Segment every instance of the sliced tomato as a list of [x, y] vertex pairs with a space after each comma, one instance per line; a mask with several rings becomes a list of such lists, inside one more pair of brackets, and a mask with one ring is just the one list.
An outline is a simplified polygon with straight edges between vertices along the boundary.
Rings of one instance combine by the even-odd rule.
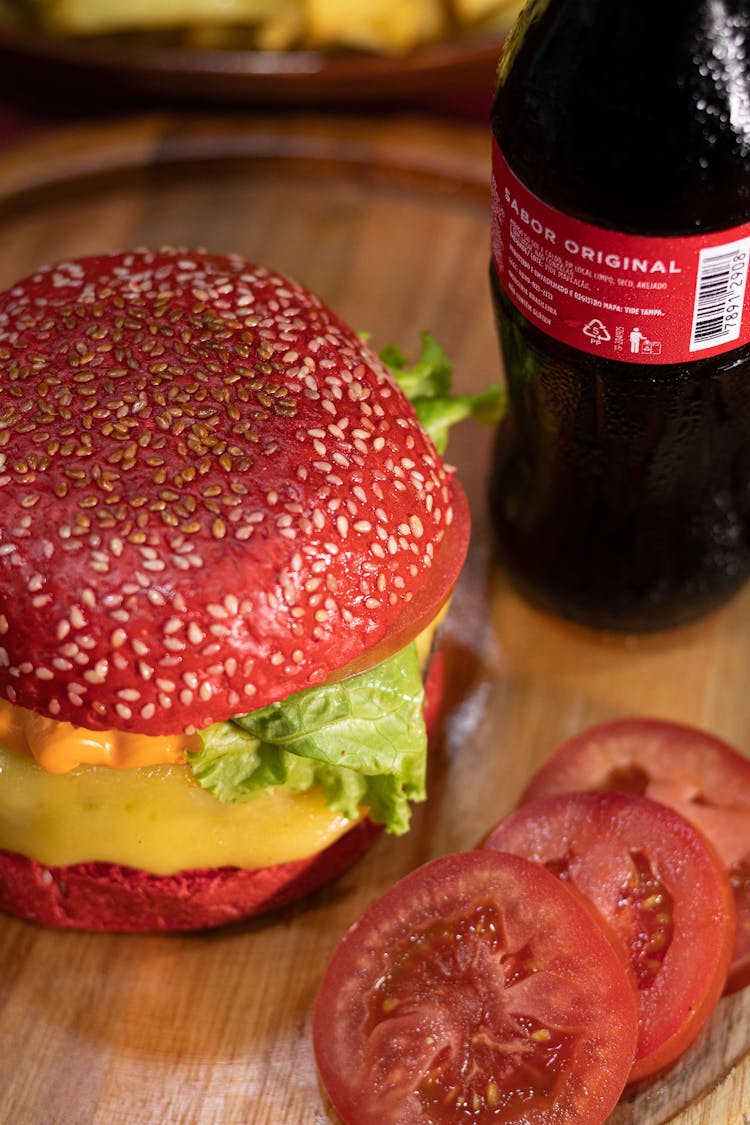
[[586, 897], [599, 911], [627, 953], [639, 992], [640, 1030], [631, 1082], [650, 1076], [672, 1063], [697, 1036], [721, 996], [733, 947], [735, 922], [732, 896], [721, 861], [704, 837], [677, 812], [647, 798], [625, 793], [571, 793], [538, 799], [520, 807], [491, 833], [484, 846], [514, 853], [539, 863]]
[[475, 850], [443, 857], [415, 870], [370, 907], [343, 938], [328, 967], [314, 1008], [313, 1041], [320, 1077], [334, 1108], [347, 1125], [482, 1125], [597, 1124], [603, 1122], [619, 1098], [632, 1063], [637, 1033], [637, 1004], [629, 976], [601, 928], [578, 899], [544, 869], [515, 856]]
[[555, 793], [582, 790], [638, 792], [673, 808], [698, 827], [716, 848], [725, 866], [734, 894], [737, 923], [736, 940], [725, 990], [728, 994], [750, 983], [750, 761], [724, 741], [696, 727], [650, 718], [629, 717], [591, 726], [562, 745], [531, 780], [521, 799], [525, 801]]

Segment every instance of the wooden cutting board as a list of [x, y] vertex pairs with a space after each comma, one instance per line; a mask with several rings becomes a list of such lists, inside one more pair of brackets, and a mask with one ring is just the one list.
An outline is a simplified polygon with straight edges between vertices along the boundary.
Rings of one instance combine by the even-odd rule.
[[[474, 541], [447, 627], [452, 702], [442, 739], [432, 750], [429, 802], [415, 813], [413, 831], [404, 839], [384, 839], [342, 880], [292, 911], [225, 931], [193, 936], [115, 936], [52, 932], [0, 917], [0, 1121], [14, 1125], [248, 1125], [324, 1125], [329, 1121], [317, 1084], [310, 1043], [310, 1015], [322, 970], [337, 941], [369, 901], [419, 862], [472, 845], [511, 808], [531, 771], [561, 740], [591, 722], [635, 711], [702, 724], [750, 753], [750, 588], [723, 610], [698, 625], [650, 638], [608, 637], [580, 630], [538, 613], [517, 599], [494, 566], [484, 496], [492, 436], [467, 423], [455, 434], [449, 452], [471, 497]], [[138, 245], [201, 245], [217, 251], [234, 251], [289, 272], [319, 292], [357, 329], [370, 331], [378, 348], [394, 341], [414, 353], [420, 329], [434, 330], [455, 361], [459, 388], [473, 391], [500, 377], [487, 283], [489, 142], [485, 129], [398, 120], [200, 119], [161, 117], [57, 133], [1, 158], [0, 169], [0, 287], [48, 260]], [[612, 1125], [750, 1125], [750, 990], [722, 1002], [705, 1034], [667, 1078], [617, 1107]]]

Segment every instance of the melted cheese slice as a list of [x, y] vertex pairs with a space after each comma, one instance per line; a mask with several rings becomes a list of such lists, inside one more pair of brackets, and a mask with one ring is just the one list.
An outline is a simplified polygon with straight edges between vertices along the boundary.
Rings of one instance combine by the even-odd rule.
[[54, 866], [96, 861], [112, 862], [140, 868], [156, 874], [169, 874], [180, 870], [228, 865], [253, 868], [304, 858], [322, 849], [350, 828], [353, 822], [329, 810], [318, 790], [297, 794], [282, 790], [264, 793], [243, 804], [223, 804], [193, 781], [187, 767], [166, 765], [120, 770], [85, 765], [63, 775], [50, 775], [27, 755], [0, 747], [0, 847]]

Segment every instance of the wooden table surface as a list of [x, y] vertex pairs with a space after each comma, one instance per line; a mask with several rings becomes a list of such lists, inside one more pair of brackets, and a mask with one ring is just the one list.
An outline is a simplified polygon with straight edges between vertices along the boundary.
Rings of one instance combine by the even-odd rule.
[[[318, 1088], [310, 1044], [310, 1013], [323, 968], [337, 941], [366, 904], [419, 862], [472, 845], [511, 808], [531, 771], [564, 738], [593, 721], [636, 711], [701, 724], [750, 753], [750, 588], [721, 611], [697, 625], [649, 638], [603, 636], [545, 617], [516, 598], [494, 565], [484, 496], [492, 436], [467, 423], [456, 432], [449, 451], [471, 498], [474, 532], [470, 557], [446, 626], [452, 698], [442, 739], [432, 748], [429, 801], [415, 812], [413, 830], [405, 839], [385, 838], [343, 879], [287, 913], [220, 932], [188, 936], [120, 936], [48, 931], [0, 917], [0, 1122], [15, 1125], [234, 1125], [325, 1125], [329, 1120]], [[377, 347], [396, 341], [415, 352], [420, 329], [432, 329], [455, 360], [459, 388], [477, 390], [500, 375], [487, 283], [489, 142], [485, 129], [401, 120], [187, 119], [160, 117], [59, 133], [7, 154], [0, 160], [0, 287], [47, 260], [137, 245], [190, 245], [240, 253], [287, 271], [315, 289], [358, 330], [369, 330]], [[750, 1125], [750, 990], [722, 1002], [705, 1034], [668, 1077], [617, 1107], [611, 1125]]]

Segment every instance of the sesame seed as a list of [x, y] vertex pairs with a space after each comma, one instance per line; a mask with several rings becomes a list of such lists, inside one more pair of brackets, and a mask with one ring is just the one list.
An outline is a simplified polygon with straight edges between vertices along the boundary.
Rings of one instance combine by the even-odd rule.
[[73, 605], [69, 612], [69, 619], [73, 628], [77, 629], [81, 629], [85, 627], [86, 621], [82, 611], [79, 606]]

